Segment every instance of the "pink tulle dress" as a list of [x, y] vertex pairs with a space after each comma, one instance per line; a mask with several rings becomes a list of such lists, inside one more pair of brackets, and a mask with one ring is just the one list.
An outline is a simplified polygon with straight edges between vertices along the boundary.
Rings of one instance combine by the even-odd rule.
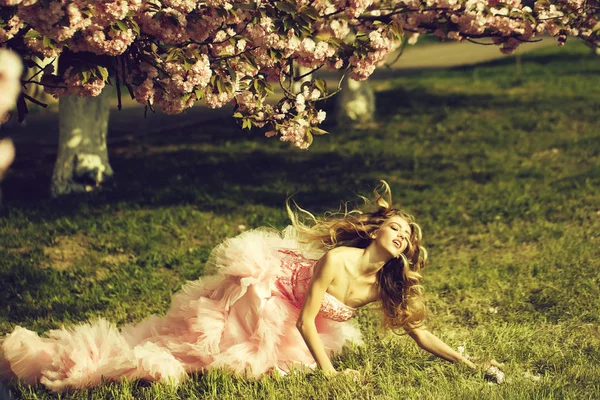
[[[171, 305], [165, 316], [150, 316], [141, 322], [124, 326], [120, 329], [103, 319], [66, 328], [51, 330], [42, 337], [20, 326], [0, 340], [0, 375], [3, 379], [18, 378], [32, 384], [40, 382], [51, 390], [63, 390], [69, 387], [87, 387], [96, 385], [103, 380], [136, 379], [169, 381], [176, 384], [191, 372], [222, 367], [257, 378], [270, 371], [287, 372], [293, 367], [315, 367], [315, 362], [297, 328], [296, 323], [319, 254], [299, 245], [292, 228], [287, 228], [283, 234], [273, 230], [258, 229], [245, 232], [234, 238], [227, 239], [212, 251], [206, 267], [215, 273], [187, 283], [173, 296]], [[326, 292], [316, 322], [316, 326], [327, 352], [338, 352], [349, 342], [360, 343], [360, 332], [350, 319], [356, 311]]]

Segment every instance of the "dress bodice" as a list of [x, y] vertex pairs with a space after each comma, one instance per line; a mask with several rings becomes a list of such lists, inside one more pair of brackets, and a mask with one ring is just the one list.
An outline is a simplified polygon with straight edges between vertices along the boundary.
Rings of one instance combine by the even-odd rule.
[[[292, 250], [277, 250], [282, 254], [281, 264], [282, 275], [276, 280], [276, 285], [280, 292], [297, 307], [301, 308], [306, 297], [314, 269], [317, 260], [307, 259], [297, 252]], [[348, 320], [354, 316], [356, 309], [348, 306], [332, 295], [326, 292], [324, 295], [319, 313], [322, 317], [336, 321], [344, 321]]]

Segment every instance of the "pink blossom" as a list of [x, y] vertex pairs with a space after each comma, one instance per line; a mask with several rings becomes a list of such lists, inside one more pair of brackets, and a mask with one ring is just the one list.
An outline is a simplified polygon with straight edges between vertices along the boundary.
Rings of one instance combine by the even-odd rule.
[[164, 8], [160, 10], [162, 15], [153, 9], [147, 7], [137, 21], [144, 32], [166, 43], [173, 44], [181, 43], [189, 39], [189, 35], [187, 29], [187, 19], [185, 14], [173, 8]]
[[[13, 46], [27, 53], [25, 59], [37, 52], [49, 57], [59, 55], [65, 47], [74, 52], [87, 52], [106, 57], [106, 66], [133, 89], [136, 100], [144, 104], [153, 104], [169, 113], [181, 112], [194, 104], [201, 91], [208, 107], [220, 107], [231, 102], [255, 124], [268, 126], [267, 132], [278, 132], [282, 139], [304, 149], [311, 141], [310, 129], [323, 121], [326, 114], [316, 110], [314, 103], [326, 95], [309, 83], [298, 93], [284, 93], [284, 97], [275, 108], [251, 86], [256, 79], [288, 83], [295, 78], [291, 72], [291, 64], [312, 68], [347, 69], [350, 79], [366, 80], [400, 43], [402, 33], [408, 35], [408, 44], [414, 43], [420, 34], [433, 34], [441, 38], [460, 41], [470, 37], [488, 37], [505, 53], [512, 52], [522, 43], [544, 33], [556, 36], [558, 44], [564, 44], [567, 37], [576, 36], [595, 46], [598, 40], [598, 13], [585, 0], [536, 2], [530, 7], [517, 0], [395, 0], [391, 2], [368, 0], [299, 0], [295, 3], [300, 13], [307, 6], [314, 7], [316, 20], [306, 19], [302, 28], [286, 26], [276, 19], [287, 12], [274, 11], [273, 2], [257, 1], [248, 8], [249, 1], [211, 0], [170, 0], [146, 2], [141, 0], [55, 0], [40, 2], [33, 0], [0, 0], [7, 10], [0, 33], [0, 46]], [[104, 80], [86, 73], [86, 83], [77, 66], [59, 77], [46, 70], [41, 81], [50, 86], [45, 89], [56, 96], [72, 94], [97, 95], [105, 85]], [[27, 39], [17, 33], [28, 28]], [[85, 65], [91, 71], [96, 71], [95, 65]]]
[[205, 100], [208, 107], [213, 108], [219, 108], [233, 100], [233, 95], [226, 92], [218, 92], [210, 91], [205, 94]]
[[319, 110], [317, 116], [317, 120], [318, 124], [322, 123], [324, 121], [326, 117], [326, 112], [322, 110]]
[[349, 60], [352, 67], [352, 71], [349, 76], [351, 78], [355, 80], [364, 80], [368, 78], [373, 72], [377, 66], [370, 60], [366, 59], [361, 59], [355, 56], [351, 56]]
[[13, 38], [18, 31], [25, 25], [21, 20], [18, 15], [15, 15], [6, 22], [6, 26], [4, 28], [0, 26], [0, 43], [5, 42]]
[[189, 13], [195, 9], [198, 5], [198, 0], [163, 0], [163, 2], [166, 6], [177, 10], [183, 13]]
[[287, 121], [287, 124], [280, 125], [279, 132], [281, 136], [280, 139], [281, 141], [290, 142], [295, 146], [301, 149], [307, 149], [309, 145], [307, 138], [307, 133], [309, 125], [308, 121], [304, 119], [300, 118], [295, 118], [295, 119]]
[[305, 105], [305, 98], [303, 94], [299, 94], [296, 96], [296, 100], [295, 105], [296, 111], [300, 113], [304, 111], [306, 106]]

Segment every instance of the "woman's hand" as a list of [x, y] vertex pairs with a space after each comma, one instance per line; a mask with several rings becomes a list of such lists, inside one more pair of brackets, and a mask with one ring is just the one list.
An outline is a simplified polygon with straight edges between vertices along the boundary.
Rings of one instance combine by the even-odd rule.
[[504, 368], [504, 364], [499, 363], [493, 359], [483, 363], [480, 366], [484, 373], [485, 379], [489, 381], [497, 384], [501, 384], [505, 382], [505, 375], [501, 368]]
[[337, 373], [339, 375], [344, 375], [349, 376], [356, 382], [360, 381], [361, 379], [361, 374], [359, 371], [352, 369], [348, 368], [344, 370]]
[[344, 375], [349, 376], [355, 381], [359, 381], [361, 378], [361, 373], [357, 370], [346, 368], [346, 369], [342, 371], [338, 371], [334, 369], [328, 370], [329, 371], [324, 371], [326, 375], [330, 377], [335, 376]]
[[346, 368], [346, 369], [340, 372], [338, 372], [342, 374], [349, 375], [359, 377], [361, 376], [360, 372], [357, 370], [352, 369], [348, 368]]
[[439, 357], [452, 362], [461, 362], [473, 370], [482, 370], [487, 380], [500, 384], [505, 382], [505, 375], [501, 369], [503, 365], [494, 360], [482, 363], [475, 363], [467, 356], [462, 354], [464, 349], [460, 352], [455, 351], [434, 335], [425, 329], [421, 328], [409, 329], [405, 328], [409, 334], [421, 348]]

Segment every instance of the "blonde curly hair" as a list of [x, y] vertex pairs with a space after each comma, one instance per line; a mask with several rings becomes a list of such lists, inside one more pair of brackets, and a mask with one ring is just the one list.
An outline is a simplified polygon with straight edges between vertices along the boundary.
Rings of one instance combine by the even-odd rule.
[[340, 211], [327, 213], [320, 219], [295, 204], [293, 209], [288, 198], [286, 205], [289, 217], [302, 242], [315, 244], [325, 250], [340, 246], [366, 248], [372, 241], [371, 235], [388, 219], [395, 216], [401, 217], [409, 224], [411, 231], [408, 245], [400, 257], [390, 259], [377, 274], [380, 304], [383, 312], [383, 326], [395, 331], [399, 328], [412, 329], [422, 326], [426, 315], [426, 308], [423, 301], [424, 290], [421, 284], [423, 279], [420, 270], [426, 266], [427, 250], [421, 246], [422, 238], [421, 229], [412, 216], [399, 209], [392, 207], [392, 197], [390, 188], [386, 181], [381, 181], [381, 186], [374, 190], [374, 203], [363, 197], [365, 205], [348, 211], [347, 203]]

